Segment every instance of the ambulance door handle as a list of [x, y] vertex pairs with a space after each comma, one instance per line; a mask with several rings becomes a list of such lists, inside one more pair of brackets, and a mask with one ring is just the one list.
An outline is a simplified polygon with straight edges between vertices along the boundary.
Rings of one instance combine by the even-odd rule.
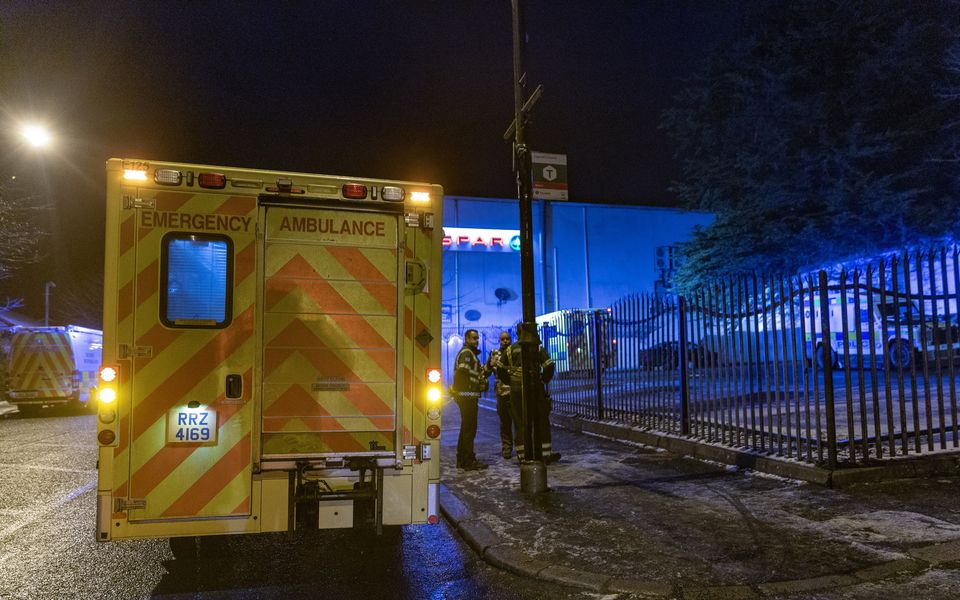
[[242, 376], [238, 374], [228, 374], [226, 377], [226, 399], [240, 399], [242, 396]]

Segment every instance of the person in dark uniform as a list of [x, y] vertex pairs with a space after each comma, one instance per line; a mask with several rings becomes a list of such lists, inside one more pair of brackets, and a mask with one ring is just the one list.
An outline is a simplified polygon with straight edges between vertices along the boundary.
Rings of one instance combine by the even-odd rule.
[[488, 468], [486, 464], [476, 459], [474, 448], [474, 440], [477, 432], [478, 402], [486, 383], [485, 371], [479, 357], [479, 332], [475, 329], [468, 329], [464, 335], [464, 343], [455, 360], [452, 393], [461, 413], [461, 425], [457, 448], [457, 468], [468, 470], [478, 470]]
[[502, 331], [499, 336], [500, 344], [498, 348], [490, 352], [486, 365], [487, 373], [495, 375], [495, 384], [496, 406], [500, 424], [501, 455], [506, 459], [510, 459], [513, 453], [514, 439], [514, 422], [511, 407], [510, 388], [509, 384], [503, 381], [498, 368], [502, 356], [510, 350], [512, 339], [509, 331]]
[[[521, 460], [527, 458], [524, 454], [524, 419], [522, 401], [522, 386], [521, 349], [519, 341], [510, 346], [510, 350], [501, 355], [499, 372], [501, 379], [510, 386], [510, 401], [516, 435], [515, 443], [518, 456]], [[552, 450], [552, 438], [549, 419], [550, 405], [547, 387], [555, 372], [555, 365], [541, 344], [537, 353], [543, 391], [538, 418], [540, 427], [542, 456], [545, 463], [555, 462], [561, 458], [561, 454]]]

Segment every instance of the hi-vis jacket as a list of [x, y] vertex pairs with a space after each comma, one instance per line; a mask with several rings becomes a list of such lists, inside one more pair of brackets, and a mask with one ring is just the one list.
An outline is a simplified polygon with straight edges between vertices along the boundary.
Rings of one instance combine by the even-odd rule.
[[484, 388], [484, 378], [486, 374], [478, 356], [479, 351], [465, 346], [459, 351], [455, 360], [454, 371], [454, 383], [452, 388], [453, 393], [462, 397], [470, 397], [479, 398]]
[[496, 380], [495, 387], [495, 394], [499, 397], [509, 396], [510, 392], [510, 387], [509, 383], [505, 382], [501, 376], [499, 369], [500, 364], [506, 352], [502, 350], [498, 347], [489, 353], [486, 366], [487, 372], [495, 375]]
[[[509, 385], [511, 392], [522, 393], [522, 387], [521, 348], [519, 342], [514, 342], [508, 351], [502, 354], [499, 372], [503, 381]], [[555, 372], [555, 364], [541, 345], [538, 349], [538, 356], [542, 382], [545, 387], [552, 379]]]

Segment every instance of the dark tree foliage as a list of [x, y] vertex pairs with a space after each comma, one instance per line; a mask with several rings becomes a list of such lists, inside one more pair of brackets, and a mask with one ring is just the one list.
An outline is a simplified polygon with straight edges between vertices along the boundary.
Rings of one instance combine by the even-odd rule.
[[716, 213], [716, 223], [697, 232], [686, 250], [686, 261], [675, 282], [683, 290], [722, 276], [756, 271], [788, 274], [960, 233], [960, 12], [958, 3], [947, 0], [889, 0], [872, 2], [795, 0], [762, 5], [748, 34], [710, 58], [664, 116], [663, 125], [675, 141], [683, 178], [673, 188], [687, 207]]
[[0, 182], [0, 280], [9, 278], [20, 269], [39, 260], [39, 243], [43, 230], [41, 223], [47, 216], [47, 208], [36, 195], [16, 184], [15, 179], [5, 183]]

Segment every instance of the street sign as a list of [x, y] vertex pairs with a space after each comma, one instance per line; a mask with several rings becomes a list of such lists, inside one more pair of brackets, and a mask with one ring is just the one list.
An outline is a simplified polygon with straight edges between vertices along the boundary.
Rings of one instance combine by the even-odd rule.
[[531, 155], [532, 159], [533, 198], [548, 200], [568, 200], [567, 159], [566, 154], [552, 154], [533, 151]]

